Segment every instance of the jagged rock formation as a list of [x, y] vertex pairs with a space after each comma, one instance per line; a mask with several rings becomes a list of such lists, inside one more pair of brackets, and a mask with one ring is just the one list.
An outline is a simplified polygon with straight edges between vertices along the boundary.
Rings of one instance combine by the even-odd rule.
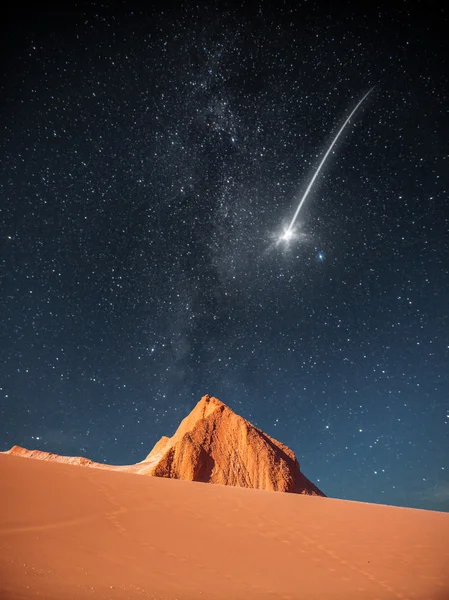
[[300, 471], [299, 465], [293, 452], [287, 447], [267, 435], [246, 420], [235, 413], [223, 403], [214, 397], [204, 396], [189, 415], [182, 422], [172, 438], [162, 437], [145, 460], [154, 464], [151, 474], [156, 476], [268, 490], [323, 495]]
[[64, 457], [44, 452], [27, 450], [15, 445], [8, 453], [96, 468], [133, 472], [146, 475], [267, 490], [323, 496], [322, 492], [301, 473], [299, 465], [294, 453], [287, 447], [269, 436], [235, 413], [218, 399], [206, 395], [201, 399], [193, 410], [181, 423], [174, 435], [170, 438], [163, 436], [156, 444], [145, 460], [134, 465], [124, 466], [103, 465], [80, 457]]

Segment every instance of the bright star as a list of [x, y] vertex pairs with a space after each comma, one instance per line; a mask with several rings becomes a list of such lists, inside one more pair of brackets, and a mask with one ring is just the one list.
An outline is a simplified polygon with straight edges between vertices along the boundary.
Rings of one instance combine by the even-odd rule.
[[289, 229], [286, 229], [281, 237], [281, 240], [287, 242], [291, 240], [293, 236], [293, 232]]
[[286, 249], [294, 242], [302, 242], [306, 240], [307, 236], [303, 232], [299, 231], [297, 227], [289, 228], [285, 227], [282, 233], [280, 232], [273, 236], [276, 241], [276, 245], [282, 244]]

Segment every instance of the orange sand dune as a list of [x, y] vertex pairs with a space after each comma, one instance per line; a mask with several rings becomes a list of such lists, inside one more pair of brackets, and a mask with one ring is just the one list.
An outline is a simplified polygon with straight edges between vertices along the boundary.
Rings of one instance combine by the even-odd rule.
[[37, 598], [48, 600], [97, 599], [207, 600], [280, 599], [414, 599], [443, 600], [449, 598], [449, 514], [352, 502], [316, 497], [206, 484], [92, 469], [0, 454], [0, 596], [1, 600]]

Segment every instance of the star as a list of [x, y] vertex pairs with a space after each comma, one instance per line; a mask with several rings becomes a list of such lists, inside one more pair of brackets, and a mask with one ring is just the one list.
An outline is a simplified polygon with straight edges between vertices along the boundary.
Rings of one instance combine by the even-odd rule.
[[280, 238], [281, 241], [287, 242], [287, 243], [293, 239], [294, 235], [293, 231], [289, 229], [286, 229]]

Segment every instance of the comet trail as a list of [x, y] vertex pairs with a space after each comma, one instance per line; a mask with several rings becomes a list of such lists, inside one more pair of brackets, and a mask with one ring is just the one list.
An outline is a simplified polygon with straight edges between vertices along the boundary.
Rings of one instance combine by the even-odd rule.
[[335, 144], [351, 119], [361, 105], [373, 90], [375, 86], [368, 91], [358, 103], [349, 115], [335, 137], [320, 163], [307, 187], [306, 191], [301, 199], [294, 215], [287, 229], [285, 229], [283, 234], [279, 240], [288, 241], [294, 236], [293, 228], [299, 213], [315, 181]]

